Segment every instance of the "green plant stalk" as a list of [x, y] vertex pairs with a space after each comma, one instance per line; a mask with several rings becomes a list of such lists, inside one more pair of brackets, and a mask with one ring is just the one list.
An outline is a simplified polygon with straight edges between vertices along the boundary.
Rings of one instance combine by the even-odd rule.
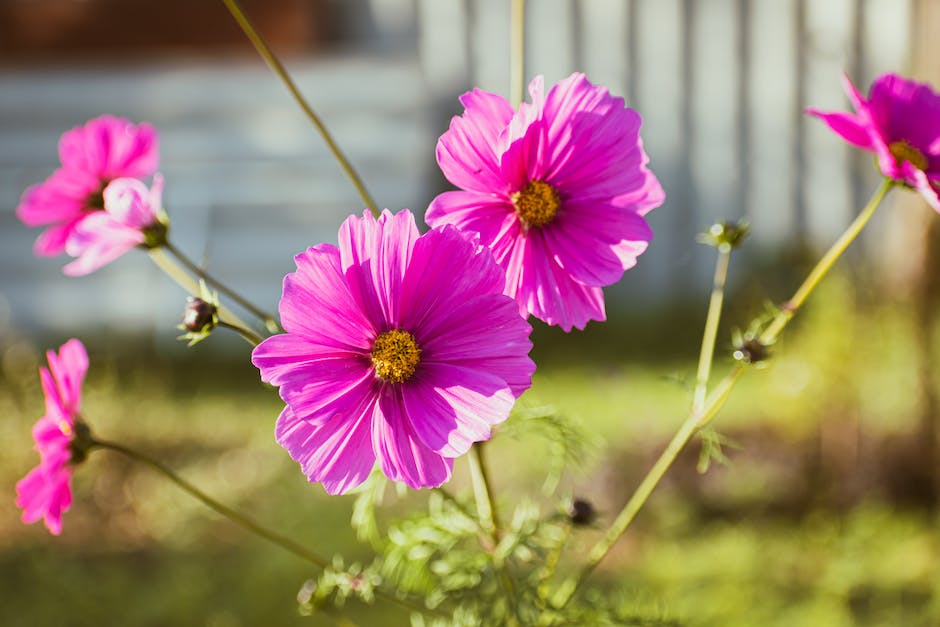
[[511, 40], [510, 63], [510, 100], [513, 107], [518, 107], [524, 98], [525, 62], [525, 0], [512, 0], [511, 11]]
[[305, 114], [316, 128], [327, 145], [333, 156], [357, 191], [366, 207], [378, 217], [379, 213], [378, 206], [367, 190], [361, 178], [341, 150], [324, 124], [304, 97], [283, 65], [267, 44], [248, 18], [244, 11], [236, 0], [222, 0], [235, 20], [261, 56], [282, 81]]
[[[165, 245], [148, 251], [152, 262], [187, 292], [193, 296], [199, 296], [201, 292], [199, 284], [179, 265], [165, 251]], [[261, 337], [251, 331], [249, 326], [224, 305], [220, 305], [218, 311], [221, 325], [237, 330], [246, 339], [251, 336], [259, 338]]]
[[[725, 403], [737, 381], [747, 368], [740, 363], [722, 380], [706, 401], [702, 411], [692, 411], [604, 535], [591, 549], [586, 562], [577, 575], [563, 583], [553, 596], [552, 603], [557, 608], [563, 608], [570, 600], [628, 527], [680, 453], [696, 432], [711, 421]], [[775, 340], [835, 262], [864, 228], [894, 183], [886, 178], [862, 211], [816, 265], [794, 295], [778, 313], [759, 338], [762, 343], [769, 344]]]
[[713, 280], [713, 284], [702, 341], [698, 365], [696, 385], [693, 396], [692, 413], [700, 413], [704, 408], [708, 382], [713, 361], [714, 351], [721, 314], [732, 248], [727, 245], [720, 245], [718, 249], [718, 255]]
[[[203, 268], [191, 260], [178, 248], [167, 240], [162, 246], [171, 254], [189, 271], [230, 298], [264, 323], [269, 332], [276, 333], [282, 331], [274, 316], [258, 307], [211, 275]], [[199, 295], [198, 289], [194, 294]]]
[[845, 251], [867, 224], [879, 206], [889, 190], [896, 184], [893, 180], [886, 177], [867, 204], [847, 229], [819, 261], [789, 301], [783, 304], [779, 312], [760, 336], [761, 343], [768, 345], [773, 343], [795, 314], [836, 261]]
[[[216, 500], [177, 474], [164, 464], [149, 456], [121, 444], [93, 438], [91, 446], [116, 452], [149, 467], [210, 508], [244, 529], [261, 537], [304, 560], [322, 569], [329, 567], [330, 561], [315, 553], [291, 539], [265, 527]], [[448, 617], [444, 613], [419, 606], [380, 589], [376, 589], [376, 594], [386, 600], [391, 601], [410, 611], [429, 613], [443, 617]]]
[[499, 541], [499, 529], [496, 522], [496, 513], [495, 506], [490, 488], [490, 481], [486, 470], [482, 452], [483, 443], [477, 442], [472, 447], [468, 458], [478, 517], [481, 526], [490, 536], [494, 549]]
[[117, 443], [95, 439], [91, 445], [119, 453], [137, 462], [144, 464], [162, 475], [183, 490], [215, 511], [248, 531], [260, 536], [305, 560], [321, 568], [328, 568], [330, 561], [312, 552], [289, 538], [268, 529], [253, 521], [227, 506], [219, 502], [186, 480], [179, 476], [172, 470], [160, 462], [144, 454]]
[[220, 319], [217, 326], [227, 328], [236, 332], [252, 346], [256, 346], [262, 342], [264, 338], [249, 329], [235, 325]]

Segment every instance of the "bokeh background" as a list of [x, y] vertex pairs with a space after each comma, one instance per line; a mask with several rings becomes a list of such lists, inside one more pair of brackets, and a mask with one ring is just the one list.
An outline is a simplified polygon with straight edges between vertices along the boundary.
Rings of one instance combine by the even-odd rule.
[[[350, 498], [329, 498], [307, 482], [272, 438], [279, 400], [259, 383], [242, 341], [220, 333], [191, 351], [173, 340], [185, 295], [143, 256], [133, 254], [81, 280], [61, 276], [62, 259], [35, 259], [29, 251], [36, 234], [18, 223], [14, 211], [22, 191], [54, 170], [60, 133], [104, 112], [149, 121], [159, 128], [172, 237], [181, 248], [267, 308], [274, 308], [293, 254], [316, 242], [335, 241], [336, 227], [362, 204], [308, 122], [217, 1], [209, 0], [0, 0], [0, 492], [0, 622], [5, 625], [125, 625], [403, 624], [397, 608], [348, 608], [343, 615], [300, 617], [295, 595], [311, 573], [303, 563], [243, 533], [144, 469], [99, 452], [76, 475], [76, 501], [59, 539], [19, 523], [12, 486], [35, 462], [28, 431], [43, 409], [36, 371], [44, 350], [78, 335], [93, 357], [84, 411], [97, 432], [155, 454], [205, 489], [327, 554], [366, 555], [348, 527]], [[525, 406], [551, 405], [591, 435], [593, 453], [562, 480], [561, 492], [590, 499], [600, 511], [599, 529], [609, 522], [683, 417], [688, 405], [714, 254], [694, 237], [715, 220], [747, 218], [753, 235], [732, 263], [728, 308], [719, 338], [718, 375], [727, 364], [731, 332], [791, 293], [818, 254], [844, 227], [878, 184], [870, 157], [852, 152], [802, 109], [847, 107], [839, 79], [844, 71], [863, 89], [881, 72], [897, 71], [940, 85], [940, 2], [930, 0], [528, 0], [527, 75], [543, 74], [549, 84], [578, 69], [623, 97], [644, 116], [643, 140], [668, 201], [648, 216], [657, 237], [636, 268], [608, 291], [609, 321], [569, 335], [537, 325], [534, 355], [540, 368]], [[714, 425], [730, 442], [728, 464], [697, 474], [697, 442], [682, 459], [596, 576], [648, 614], [691, 625], [940, 625], [940, 533], [938, 529], [938, 225], [940, 218], [912, 194], [896, 192], [777, 347], [768, 369], [749, 374]], [[509, 76], [508, 2], [500, 0], [244, 0], [246, 8], [383, 206], [421, 211], [446, 185], [434, 163], [434, 142], [460, 108], [455, 96], [473, 86], [506, 94]], [[495, 438], [498, 490], [510, 503], [520, 494], [543, 500], [544, 456], [530, 454], [541, 444]], [[420, 494], [390, 505], [390, 516], [421, 504]], [[586, 529], [574, 537], [575, 548], [589, 546], [599, 530]], [[454, 491], [466, 488], [459, 463]]]

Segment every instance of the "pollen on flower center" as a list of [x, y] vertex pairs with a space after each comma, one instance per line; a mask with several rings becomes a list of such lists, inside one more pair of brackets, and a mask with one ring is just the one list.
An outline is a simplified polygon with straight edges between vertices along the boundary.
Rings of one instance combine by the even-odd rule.
[[908, 162], [916, 168], [923, 171], [928, 167], [928, 160], [924, 154], [905, 140], [892, 142], [889, 146], [889, 151], [895, 159], [899, 166], [905, 162]]
[[377, 376], [384, 381], [392, 383], [403, 383], [412, 377], [420, 360], [421, 351], [414, 338], [409, 332], [398, 329], [394, 329], [382, 333], [375, 341], [371, 354], [371, 360]]
[[526, 227], [540, 227], [551, 222], [555, 217], [560, 205], [559, 195], [549, 184], [539, 180], [532, 180], [524, 188], [511, 196], [516, 212]]

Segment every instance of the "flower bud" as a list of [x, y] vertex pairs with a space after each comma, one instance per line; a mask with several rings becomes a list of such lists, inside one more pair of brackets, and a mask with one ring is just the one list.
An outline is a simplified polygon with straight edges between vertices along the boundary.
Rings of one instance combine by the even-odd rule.
[[724, 252], [728, 252], [741, 244], [746, 237], [749, 231], [749, 225], [745, 219], [733, 222], [727, 221], [713, 224], [706, 232], [699, 234], [697, 240], [701, 243], [715, 247]]
[[764, 361], [770, 357], [769, 347], [762, 342], [757, 338], [743, 338], [739, 341], [735, 342], [733, 358], [746, 364], [756, 364]]
[[209, 336], [219, 322], [218, 305], [215, 296], [209, 293], [207, 289], [202, 284], [202, 297], [189, 296], [184, 310], [182, 322], [177, 328], [186, 332], [177, 339], [188, 340], [190, 347]]
[[596, 517], [596, 511], [593, 506], [588, 500], [580, 498], [576, 498], [571, 503], [569, 507], [568, 514], [569, 521], [576, 526], [586, 526], [592, 524]]

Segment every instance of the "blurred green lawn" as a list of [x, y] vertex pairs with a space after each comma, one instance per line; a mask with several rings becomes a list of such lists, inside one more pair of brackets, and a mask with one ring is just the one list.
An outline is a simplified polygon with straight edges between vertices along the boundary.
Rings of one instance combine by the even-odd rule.
[[[940, 625], [940, 536], [934, 498], [909, 498], [906, 478], [924, 470], [910, 453], [921, 395], [912, 358], [920, 341], [903, 306], [868, 302], [836, 276], [777, 347], [769, 367], [747, 374], [714, 425], [743, 448], [726, 450], [731, 464], [696, 474], [698, 442], [683, 457], [594, 578], [646, 613], [691, 625], [906, 625]], [[43, 408], [36, 372], [39, 350], [22, 339], [6, 344], [0, 388], [0, 477], [8, 498], [0, 499], [0, 624], [7, 626], [80, 625], [406, 625], [407, 613], [380, 601], [372, 608], [353, 606], [336, 615], [298, 616], [295, 594], [314, 571], [293, 556], [241, 531], [148, 470], [106, 451], [96, 452], [75, 474], [75, 501], [59, 538], [51, 537], [40, 524], [23, 526], [13, 502], [13, 485], [36, 461], [29, 430]], [[161, 459], [213, 495], [324, 554], [367, 555], [348, 526], [351, 497], [327, 497], [319, 486], [309, 484], [273, 438], [273, 424], [281, 406], [274, 392], [262, 386], [247, 359], [222, 364], [201, 350], [171, 349], [178, 359], [100, 349], [123, 342], [88, 343], [92, 359], [83, 412], [99, 436], [127, 443]], [[699, 323], [646, 319], [624, 326], [592, 325], [586, 333], [564, 336], [553, 329], [537, 329], [535, 355], [540, 367], [532, 390], [520, 402], [525, 408], [549, 405], [584, 428], [594, 445], [589, 461], [563, 478], [560, 493], [592, 499], [602, 514], [597, 526], [574, 534], [571, 554], [582, 554], [614, 515], [682, 419], [688, 403]], [[549, 450], [543, 441], [520, 441], [497, 433], [489, 456], [506, 507], [523, 495], [553, 506], [540, 492]], [[423, 494], [389, 505], [391, 514], [422, 504]], [[467, 492], [465, 464], [458, 460], [453, 491]], [[729, 365], [717, 362], [718, 377]]]

